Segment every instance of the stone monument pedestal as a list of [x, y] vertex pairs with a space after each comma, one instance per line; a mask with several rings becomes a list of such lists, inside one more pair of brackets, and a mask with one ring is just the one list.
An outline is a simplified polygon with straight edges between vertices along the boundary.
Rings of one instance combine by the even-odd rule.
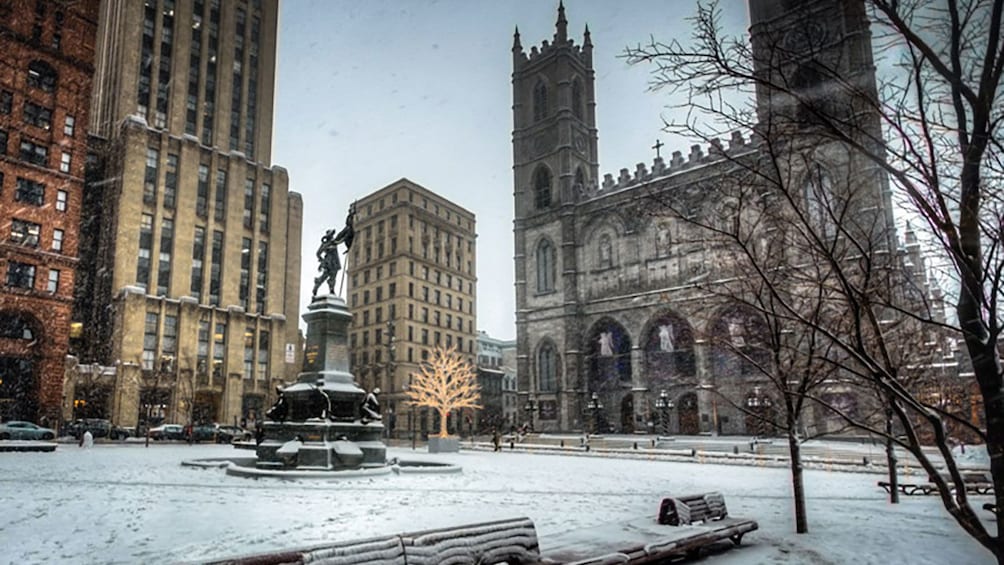
[[304, 316], [308, 325], [304, 366], [296, 382], [281, 391], [286, 413], [281, 421], [270, 420], [263, 423], [264, 438], [257, 448], [258, 468], [314, 470], [339, 470], [386, 466], [386, 447], [382, 442], [384, 427], [380, 421], [364, 423], [359, 419], [359, 410], [366, 393], [356, 385], [349, 370], [348, 327], [352, 317], [341, 298], [327, 295], [315, 297]]

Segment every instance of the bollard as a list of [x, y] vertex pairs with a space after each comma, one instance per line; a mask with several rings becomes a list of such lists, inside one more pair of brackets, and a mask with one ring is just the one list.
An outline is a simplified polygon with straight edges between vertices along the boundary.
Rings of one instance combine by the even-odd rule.
[[869, 464], [869, 462], [868, 457], [864, 456], [862, 460], [862, 465], [864, 466], [868, 466]]
[[657, 440], [653, 439], [651, 441], [651, 447], [654, 448], [656, 447], [656, 441]]
[[514, 448], [514, 441], [510, 441], [510, 449], [513, 450]]
[[634, 442], [633, 444], [633, 448], [634, 450], [638, 450], [638, 442]]
[[560, 440], [560, 447], [564, 448], [565, 446], [565, 442], [562, 438], [562, 440]]
[[692, 448], [691, 453], [691, 457], [695, 457], [696, 455], [696, 449]]
[[734, 446], [733, 449], [733, 453], [738, 456], [739, 450], [738, 446]]
[[585, 446], [585, 451], [588, 452], [590, 451], [590, 446], [591, 445], [587, 444]]

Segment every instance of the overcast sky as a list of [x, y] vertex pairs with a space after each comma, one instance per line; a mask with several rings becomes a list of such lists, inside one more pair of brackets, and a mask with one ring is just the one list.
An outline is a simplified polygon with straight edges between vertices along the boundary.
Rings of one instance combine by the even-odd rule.
[[[280, 23], [273, 161], [289, 170], [290, 189], [304, 195], [304, 223], [302, 250], [301, 311], [308, 302], [317, 265], [313, 254], [325, 229], [342, 226], [349, 203], [404, 176], [477, 214], [477, 327], [500, 339], [514, 339], [512, 132], [511, 53], [514, 28], [518, 25], [524, 50], [554, 36], [557, 0], [283, 0]], [[666, 144], [663, 154], [690, 146], [687, 140], [673, 139], [661, 131], [662, 117], [669, 117], [667, 93], [648, 91], [649, 67], [628, 65], [620, 56], [626, 46], [646, 42], [653, 36], [662, 41], [685, 40], [692, 34], [686, 18], [694, 14], [696, 4], [689, 0], [565, 0], [570, 35], [581, 45], [583, 28], [588, 23], [594, 45], [600, 171], [613, 173], [642, 161], [651, 164], [656, 138]], [[723, 25], [739, 34], [748, 26], [745, 1], [725, 1]]]

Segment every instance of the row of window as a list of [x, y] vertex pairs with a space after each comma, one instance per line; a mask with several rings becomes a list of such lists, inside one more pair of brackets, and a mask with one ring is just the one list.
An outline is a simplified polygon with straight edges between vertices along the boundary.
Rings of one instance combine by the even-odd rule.
[[[549, 90], [543, 79], [538, 79], [533, 88], [533, 121], [536, 122], [543, 120], [549, 116]], [[574, 118], [583, 119], [583, 90], [581, 81], [577, 78], [572, 81], [571, 106]]]
[[[40, 238], [42, 226], [36, 223], [15, 218], [12, 219], [11, 230], [9, 241], [14, 244], [37, 248], [40, 244]], [[50, 250], [56, 252], [62, 252], [64, 236], [64, 230], [60, 229], [53, 229]]]
[[[46, 144], [22, 135], [19, 150], [18, 157], [25, 162], [42, 167], [49, 167], [49, 150]], [[65, 151], [61, 151], [59, 168], [60, 172], [67, 173], [71, 173], [72, 156], [70, 152]], [[7, 155], [7, 147], [9, 138], [9, 134], [4, 130], [0, 130], [0, 155]]]
[[[35, 290], [36, 276], [37, 266], [32, 264], [15, 261], [8, 261], [5, 281], [6, 287], [28, 290]], [[59, 289], [61, 271], [57, 269], [49, 268], [46, 286], [46, 291], [55, 294]]]
[[[161, 315], [157, 312], [146, 312], [142, 358], [142, 368], [148, 371], [157, 370], [169, 372], [177, 366], [174, 362], [178, 349], [178, 317], [171, 314]], [[212, 322], [208, 316], [199, 320], [197, 339], [197, 363], [196, 372], [201, 375], [212, 373], [218, 377], [226, 357], [227, 339], [226, 341], [227, 323], [223, 321]], [[263, 380], [268, 378], [269, 364], [270, 331], [250, 326], [245, 328], [244, 341], [244, 377], [250, 379], [256, 376]]]
[[[16, 177], [16, 181], [14, 195], [14, 201], [33, 206], [40, 207], [45, 206], [46, 192], [46, 185], [42, 183], [21, 177]], [[60, 212], [67, 212], [69, 192], [65, 190], [60, 189], [56, 191], [56, 196], [54, 204], [56, 210]], [[0, 194], [3, 194], [5, 177], [2, 171], [0, 171]]]
[[[360, 371], [372, 368], [369, 363], [378, 364], [383, 363], [383, 349], [378, 348], [373, 350], [372, 358], [369, 351], [364, 350], [357, 353], [354, 348], [350, 355], [350, 364], [354, 371]], [[408, 346], [406, 349], [406, 354], [405, 358], [408, 363], [416, 363], [415, 348]], [[425, 348], [420, 348], [420, 357], [421, 361], [427, 361], [431, 355], [430, 349]], [[458, 353], [463, 351], [464, 340], [461, 336], [457, 336], [456, 340]], [[445, 339], [445, 343], [446, 347], [452, 347], [453, 340], [451, 335], [446, 334]], [[474, 348], [473, 341], [467, 341], [467, 352], [472, 353]], [[438, 346], [443, 340], [437, 331], [434, 342]]]
[[[465, 221], [461, 214], [452, 211], [445, 206], [441, 208], [439, 204], [433, 203], [433, 212], [438, 217], [444, 217], [447, 222], [454, 222], [459, 226], [464, 227]], [[403, 189], [390, 195], [390, 206], [396, 205], [399, 201], [404, 202], [404, 193], [408, 189]], [[373, 216], [374, 212], [374, 202], [366, 205], [365, 214], [360, 213], [360, 219]], [[375, 203], [377, 207], [377, 212], [384, 210], [386, 205], [386, 198], [382, 198]], [[415, 193], [408, 190], [407, 195], [407, 203], [415, 204]], [[425, 197], [421, 197], [422, 210], [429, 210], [429, 200]], [[473, 230], [473, 222], [470, 220], [466, 220], [466, 229]], [[396, 220], [392, 217], [391, 221], [392, 223], [391, 228], [396, 227]], [[400, 199], [399, 192], [401, 193]]]

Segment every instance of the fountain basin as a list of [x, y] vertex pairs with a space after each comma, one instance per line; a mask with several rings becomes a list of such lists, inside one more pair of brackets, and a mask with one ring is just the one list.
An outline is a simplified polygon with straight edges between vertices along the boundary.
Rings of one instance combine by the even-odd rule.
[[382, 465], [355, 469], [318, 469], [261, 467], [256, 456], [238, 456], [194, 459], [182, 461], [182, 466], [198, 468], [224, 468], [227, 475], [251, 478], [310, 479], [344, 479], [380, 476], [395, 474], [445, 474], [462, 472], [462, 466], [454, 464], [419, 460], [392, 460]]

